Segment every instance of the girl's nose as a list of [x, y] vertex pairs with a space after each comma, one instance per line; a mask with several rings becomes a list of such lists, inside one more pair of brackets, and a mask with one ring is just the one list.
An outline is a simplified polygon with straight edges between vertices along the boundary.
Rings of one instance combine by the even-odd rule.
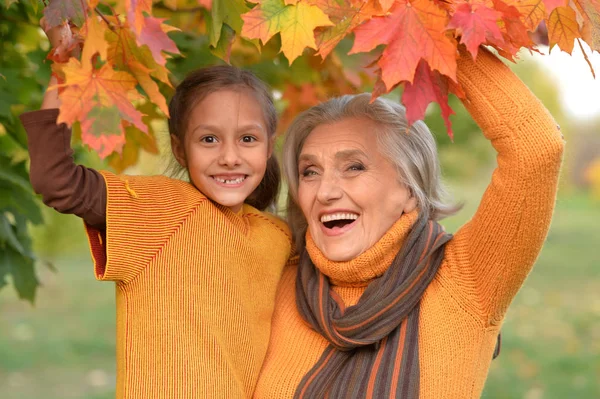
[[220, 154], [219, 163], [222, 166], [232, 167], [237, 166], [241, 164], [241, 160], [238, 147], [233, 143], [226, 144], [222, 145], [222, 150]]

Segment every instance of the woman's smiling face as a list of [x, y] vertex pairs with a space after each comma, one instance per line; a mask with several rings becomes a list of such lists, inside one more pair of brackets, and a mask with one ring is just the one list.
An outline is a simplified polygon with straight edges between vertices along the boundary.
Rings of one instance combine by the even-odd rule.
[[316, 245], [328, 259], [335, 261], [345, 261], [353, 259], [372, 247], [399, 218], [404, 213], [410, 212], [416, 208], [416, 200], [405, 185], [401, 183], [395, 166], [380, 153], [377, 143], [376, 132], [380, 128], [377, 123], [365, 118], [347, 118], [338, 122], [317, 126], [306, 139], [299, 156], [299, 175], [298, 202], [308, 223], [308, 227]]

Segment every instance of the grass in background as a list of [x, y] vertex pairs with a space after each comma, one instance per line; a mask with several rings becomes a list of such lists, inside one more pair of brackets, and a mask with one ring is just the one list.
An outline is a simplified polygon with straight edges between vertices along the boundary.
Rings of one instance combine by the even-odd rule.
[[[559, 200], [548, 239], [536, 266], [510, 308], [502, 330], [503, 344], [501, 356], [493, 362], [483, 397], [491, 399], [600, 399], [600, 262], [599, 237], [600, 205], [582, 196], [570, 196]], [[58, 270], [57, 274], [40, 267], [40, 273], [44, 286], [39, 290], [35, 307], [17, 300], [12, 287], [0, 291], [0, 396], [4, 399], [63, 399], [74, 398], [101, 399], [114, 397], [115, 367], [115, 320], [113, 283], [98, 283], [94, 278], [81, 223], [77, 218], [49, 213], [48, 227], [35, 232], [37, 250], [43, 258], [50, 259]], [[449, 231], [454, 231], [475, 211], [482, 193], [480, 189], [465, 189], [461, 185], [460, 196], [467, 201], [465, 209], [458, 215], [444, 222]]]

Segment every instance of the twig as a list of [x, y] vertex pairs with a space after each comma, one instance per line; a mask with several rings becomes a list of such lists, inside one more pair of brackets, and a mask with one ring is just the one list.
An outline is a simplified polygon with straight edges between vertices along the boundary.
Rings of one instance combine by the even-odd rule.
[[94, 10], [102, 19], [107, 25], [109, 29], [113, 32], [116, 32], [114, 27], [106, 17], [98, 8], [99, 7], [95, 7]]
[[592, 75], [594, 79], [596, 78], [594, 70], [592, 65], [583, 47], [580, 39], [578, 38], [577, 37], [577, 41], [584, 56], [585, 61], [587, 62], [590, 68]]

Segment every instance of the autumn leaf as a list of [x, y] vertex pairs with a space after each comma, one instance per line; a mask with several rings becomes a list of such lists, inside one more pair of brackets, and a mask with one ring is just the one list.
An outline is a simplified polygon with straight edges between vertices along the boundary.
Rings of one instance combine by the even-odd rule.
[[81, 122], [82, 134], [82, 141], [98, 152], [100, 156], [104, 157], [114, 151], [119, 151], [124, 142], [123, 130], [121, 126], [121, 120], [127, 121], [146, 133], [147, 129], [142, 120], [142, 114], [133, 107], [132, 101], [141, 98], [135, 89], [136, 79], [126, 72], [113, 70], [110, 64], [104, 64], [98, 71], [89, 65], [84, 68], [78, 60], [71, 58], [68, 63], [63, 65], [55, 64], [55, 68], [60, 68], [65, 78], [65, 83], [58, 86], [64, 88], [60, 95], [62, 103], [57, 123], [65, 123], [70, 126], [77, 121]]
[[250, 39], [260, 39], [264, 45], [276, 34], [281, 33], [281, 49], [284, 54], [291, 64], [296, 58], [300, 56], [306, 47], [316, 49], [314, 33], [315, 27], [333, 25], [327, 15], [317, 7], [301, 1], [294, 5], [286, 5], [283, 0], [264, 0], [249, 12], [243, 15], [244, 24], [242, 30], [242, 35]]
[[537, 27], [541, 21], [543, 21], [546, 15], [545, 5], [543, 0], [512, 0], [506, 4], [515, 6], [522, 16], [522, 20], [530, 31], [534, 31]]
[[227, 24], [232, 30], [239, 34], [241, 33], [243, 24], [242, 15], [250, 11], [250, 9], [246, 4], [245, 0], [222, 0], [214, 2], [211, 12], [209, 35], [210, 45], [213, 48], [217, 46], [221, 38], [223, 24]]
[[576, 19], [575, 11], [569, 7], [557, 7], [551, 13], [546, 23], [548, 28], [549, 42], [550, 49], [557, 45], [564, 51], [571, 54], [574, 44], [574, 40], [581, 37], [579, 30], [579, 26]]
[[574, 3], [583, 20], [583, 26], [581, 31], [582, 37], [588, 44], [592, 50], [600, 51], [600, 0], [574, 0]]
[[508, 59], [513, 60], [513, 56], [515, 56], [522, 47], [531, 48], [535, 45], [528, 33], [527, 28], [521, 17], [521, 15], [517, 8], [500, 0], [493, 0], [494, 9], [501, 13], [501, 25], [505, 44], [501, 50], [497, 48], [500, 53]]
[[104, 23], [100, 22], [95, 18], [89, 18], [86, 24], [84, 33], [85, 37], [85, 40], [81, 57], [82, 66], [84, 69], [91, 68], [92, 64], [92, 58], [97, 54], [102, 61], [107, 59], [108, 44], [105, 38], [107, 29]]
[[448, 22], [448, 17], [446, 12], [438, 7], [432, 0], [398, 0], [394, 5], [386, 17], [375, 17], [355, 29], [355, 43], [350, 53], [370, 51], [380, 44], [388, 44], [378, 62], [381, 72], [381, 78], [389, 91], [401, 81], [413, 82], [415, 71], [420, 60], [425, 60], [434, 69], [456, 81], [456, 43], [444, 33]]
[[563, 7], [567, 5], [569, 0], [543, 0], [545, 5], [546, 13], [548, 16], [555, 8], [559, 7]]
[[154, 104], [147, 102], [138, 107], [139, 111], [145, 114], [142, 119], [148, 127], [148, 132], [144, 133], [135, 127], [130, 125], [125, 126], [125, 143], [120, 153], [113, 153], [107, 159], [108, 163], [117, 173], [121, 173], [127, 168], [134, 165], [138, 162], [141, 151], [147, 152], [151, 154], [160, 154], [156, 140], [156, 135], [153, 126], [153, 122], [162, 119], [162, 116], [157, 113]]
[[101, 159], [105, 158], [109, 155], [114, 152], [120, 153], [125, 143], [125, 138], [119, 110], [115, 105], [105, 107], [96, 107], [92, 108], [81, 123], [82, 135], [82, 142], [87, 145], [96, 152]]
[[[318, 54], [324, 59], [330, 54], [340, 41], [354, 30], [358, 26], [375, 15], [382, 15], [388, 9], [384, 10], [377, 0], [306, 0], [310, 4], [318, 7], [332, 20], [333, 26], [316, 29], [316, 43], [319, 50]], [[388, 8], [391, 7], [391, 1]]]
[[432, 102], [437, 102], [440, 106], [449, 137], [453, 140], [453, 134], [449, 117], [455, 113], [448, 104], [448, 86], [446, 82], [448, 78], [443, 76], [436, 71], [432, 71], [425, 61], [421, 60], [416, 71], [414, 84], [406, 83], [402, 96], [402, 101], [406, 108], [406, 115], [409, 126], [418, 120], [423, 120], [426, 112], [427, 106]]
[[454, 14], [448, 26], [449, 29], [456, 29], [457, 34], [461, 36], [460, 42], [466, 45], [468, 51], [472, 54], [474, 59], [476, 58], [479, 46], [486, 43], [493, 44], [500, 46], [504, 44], [503, 36], [498, 26], [497, 21], [501, 18], [501, 13], [488, 7], [484, 4], [477, 4], [463, 3], [458, 5]]
[[139, 35], [141, 32], [145, 24], [145, 20], [144, 13], [151, 14], [152, 10], [152, 0], [125, 0], [125, 7], [127, 15], [127, 20], [132, 27], [135, 33]]
[[165, 20], [152, 17], [146, 17], [144, 20], [145, 22], [140, 33], [137, 36], [137, 42], [140, 46], [147, 45], [151, 52], [157, 64], [164, 66], [166, 63], [166, 59], [162, 51], [174, 54], [179, 54], [179, 51], [175, 43], [168, 37], [167, 32], [177, 29], [161, 23]]
[[136, 79], [144, 91], [149, 97], [151, 101], [157, 105], [165, 115], [169, 115], [165, 98], [160, 92], [158, 86], [151, 78], [155, 78], [169, 86], [171, 85], [169, 81], [167, 69], [163, 65], [158, 65], [150, 50], [147, 46], [139, 47], [132, 31], [126, 27], [126, 25], [112, 31], [107, 32], [106, 37], [109, 45], [108, 50], [108, 62], [122, 70], [128, 70]]
[[79, 27], [81, 27], [85, 21], [87, 13], [87, 2], [82, 0], [51, 0], [48, 6], [44, 10], [44, 15], [47, 29], [57, 26], [64, 22], [70, 22]]

